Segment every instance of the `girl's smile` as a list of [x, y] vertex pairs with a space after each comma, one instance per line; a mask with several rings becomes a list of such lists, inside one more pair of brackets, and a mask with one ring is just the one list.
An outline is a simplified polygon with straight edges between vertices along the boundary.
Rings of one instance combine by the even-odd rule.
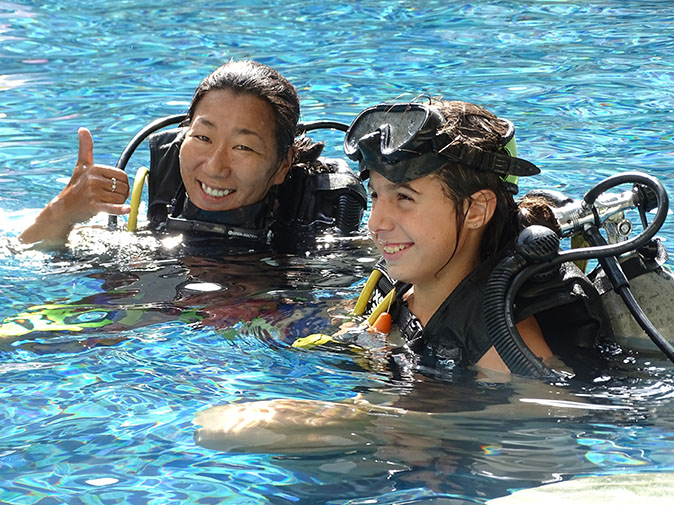
[[428, 176], [406, 183], [397, 184], [389, 181], [377, 172], [372, 172], [369, 183], [372, 205], [368, 226], [393, 278], [414, 284], [437, 281], [436, 275], [447, 265], [457, 246], [456, 217], [453, 204], [443, 191], [441, 183], [434, 177]]

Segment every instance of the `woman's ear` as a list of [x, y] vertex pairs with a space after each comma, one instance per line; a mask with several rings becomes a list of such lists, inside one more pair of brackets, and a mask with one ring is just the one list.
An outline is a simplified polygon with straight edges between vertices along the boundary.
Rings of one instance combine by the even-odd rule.
[[495, 193], [491, 190], [487, 189], [483, 189], [472, 194], [470, 198], [469, 208], [467, 209], [464, 226], [470, 229], [478, 229], [487, 225], [491, 219], [496, 209], [497, 203], [497, 199]]
[[272, 185], [277, 185], [283, 183], [286, 177], [288, 172], [292, 165], [295, 155], [295, 149], [292, 145], [286, 153], [286, 155], [282, 159], [279, 166], [272, 179]]

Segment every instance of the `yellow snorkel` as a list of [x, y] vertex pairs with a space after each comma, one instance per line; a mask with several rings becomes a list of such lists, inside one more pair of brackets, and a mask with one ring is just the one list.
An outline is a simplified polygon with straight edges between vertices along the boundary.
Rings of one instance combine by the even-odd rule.
[[[395, 298], [395, 289], [392, 289], [373, 310], [366, 320], [363, 326], [363, 331], [376, 332], [383, 334], [388, 334], [391, 329], [391, 318], [388, 312]], [[377, 284], [383, 275], [382, 271], [375, 268], [368, 278], [357, 300], [356, 305], [351, 314], [356, 317], [363, 315], [376, 288]], [[292, 343], [292, 347], [303, 348], [308, 349], [320, 345], [324, 345], [330, 343], [341, 343], [338, 337], [319, 333], [309, 335], [296, 340]]]

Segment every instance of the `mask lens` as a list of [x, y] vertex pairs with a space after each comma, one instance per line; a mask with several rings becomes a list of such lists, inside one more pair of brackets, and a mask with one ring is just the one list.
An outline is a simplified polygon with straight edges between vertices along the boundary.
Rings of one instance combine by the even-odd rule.
[[426, 107], [416, 104], [401, 104], [395, 105], [383, 104], [365, 111], [358, 116], [349, 129], [345, 143], [346, 154], [351, 158], [356, 157], [359, 149], [358, 143], [363, 137], [383, 129], [385, 125], [389, 126], [388, 135], [382, 135], [381, 155], [396, 157], [396, 153], [403, 155], [407, 152], [413, 152], [410, 145], [426, 123], [430, 112]]

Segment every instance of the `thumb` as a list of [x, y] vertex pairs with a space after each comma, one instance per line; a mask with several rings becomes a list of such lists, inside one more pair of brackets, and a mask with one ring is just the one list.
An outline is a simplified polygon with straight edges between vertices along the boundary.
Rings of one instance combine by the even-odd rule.
[[93, 153], [93, 139], [91, 133], [87, 128], [82, 127], [78, 130], [79, 148], [77, 165], [84, 166], [90, 166], [94, 164]]

